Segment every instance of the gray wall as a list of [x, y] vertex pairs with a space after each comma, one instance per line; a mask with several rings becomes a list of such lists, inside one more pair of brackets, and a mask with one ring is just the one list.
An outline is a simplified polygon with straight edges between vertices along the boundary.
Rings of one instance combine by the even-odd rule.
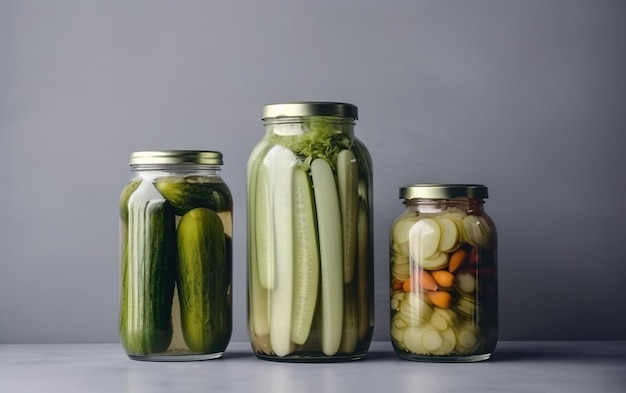
[[614, 0], [450, 1], [277, 0], [255, 1], [68, 1], [0, 0], [0, 291], [0, 343], [53, 342], [117, 342], [118, 278], [117, 196], [129, 176], [128, 157], [133, 150], [170, 148], [217, 149], [226, 155], [223, 175], [235, 195], [234, 341], [247, 341], [245, 310], [245, 163], [250, 149], [263, 134], [259, 111], [265, 103], [294, 100], [328, 100], [352, 102], [361, 110], [356, 133], [371, 150], [375, 170], [376, 340], [388, 339], [387, 241], [390, 224], [403, 208], [396, 195], [401, 184], [416, 182], [478, 182], [491, 188], [487, 208], [498, 227], [500, 239], [501, 338], [507, 340], [560, 339], [626, 339], [625, 181], [624, 137], [626, 114], [626, 2]]

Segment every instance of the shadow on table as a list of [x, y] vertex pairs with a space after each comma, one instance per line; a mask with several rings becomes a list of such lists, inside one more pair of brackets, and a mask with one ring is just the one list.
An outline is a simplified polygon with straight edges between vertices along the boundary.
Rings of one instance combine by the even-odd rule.
[[241, 351], [228, 351], [228, 350], [222, 355], [222, 359], [226, 360], [239, 359], [246, 359], [244, 358], [252, 359], [256, 359], [256, 357], [252, 351], [247, 352]]
[[576, 344], [532, 347], [527, 348], [522, 346], [508, 347], [497, 347], [492, 356], [490, 361], [519, 361], [532, 360], [555, 361], [588, 361], [591, 359], [614, 360], [619, 362], [626, 363], [626, 357], [623, 350], [623, 346], [614, 347], [609, 343], [603, 342], [599, 342], [594, 344], [587, 343], [577, 346]]
[[538, 360], [550, 360], [559, 361], [566, 358], [572, 360], [570, 359], [578, 358], [583, 359], [584, 357], [579, 354], [573, 354], [565, 355], [561, 353], [554, 353], [539, 351], [521, 351], [517, 350], [513, 351], [504, 350], [500, 351], [497, 351], [493, 353], [489, 361], [497, 362], [502, 361]]
[[[590, 356], [579, 353], [563, 354], [565, 353], [554, 353], [539, 351], [502, 350], [494, 352], [491, 357], [487, 362], [522, 361], [534, 361], [538, 360], [549, 361], [561, 361], [566, 359], [570, 360], [588, 360]], [[391, 360], [406, 361], [397, 356], [394, 352], [377, 351], [369, 352], [362, 361], [386, 361]], [[425, 363], [449, 363], [441, 359], [439, 359], [436, 361], [424, 361]], [[485, 362], [480, 361], [478, 362], [470, 362], [465, 364], [478, 364]], [[463, 362], [448, 362], [451, 363], [460, 364], [464, 364]]]
[[362, 359], [358, 361], [372, 361], [385, 360], [392, 359], [390, 360], [399, 359], [399, 357], [392, 351], [371, 350], [365, 355], [366, 356]]
[[[579, 345], [571, 343], [546, 344], [538, 343], [529, 344], [517, 343], [504, 343], [504, 345], [498, 345], [488, 362], [525, 361], [543, 361], [548, 362], [571, 361], [582, 361], [587, 362], [592, 359], [613, 361], [626, 364], [626, 342], [613, 343], [609, 342], [586, 342]], [[357, 361], [405, 361], [398, 357], [391, 348], [378, 346], [369, 350], [365, 357]], [[227, 351], [222, 355], [223, 360], [257, 359], [252, 351], [242, 350]]]
[[[504, 343], [504, 345], [499, 344], [489, 360], [486, 362], [529, 361], [560, 362], [564, 361], [575, 362], [588, 362], [592, 359], [614, 362], [622, 364], [626, 364], [626, 342], [617, 342], [597, 341], [595, 342], [572, 342], [532, 343]], [[398, 360], [403, 361], [391, 350], [386, 348], [377, 350], [370, 350], [362, 361], [393, 360]]]

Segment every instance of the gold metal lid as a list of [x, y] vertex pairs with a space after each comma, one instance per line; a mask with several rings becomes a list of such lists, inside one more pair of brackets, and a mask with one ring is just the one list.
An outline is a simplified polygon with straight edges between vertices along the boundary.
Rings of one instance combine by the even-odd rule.
[[356, 106], [348, 103], [330, 102], [290, 102], [286, 103], [276, 103], [263, 106], [262, 119], [282, 117], [324, 116], [334, 116], [358, 119], [358, 110]]
[[448, 199], [461, 197], [470, 198], [488, 198], [488, 189], [486, 186], [478, 184], [415, 184], [411, 185], [406, 185], [401, 187], [399, 193], [399, 199], [416, 199], [420, 198], [429, 199]]
[[180, 150], [161, 150], [159, 151], [139, 151], [131, 153], [129, 165], [174, 164], [181, 164], [185, 163], [189, 164], [208, 165], [223, 165], [222, 153], [217, 151]]

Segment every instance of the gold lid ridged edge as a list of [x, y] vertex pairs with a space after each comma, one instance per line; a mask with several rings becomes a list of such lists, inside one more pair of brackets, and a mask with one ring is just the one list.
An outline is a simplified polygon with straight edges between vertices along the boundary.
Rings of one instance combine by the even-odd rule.
[[209, 165], [223, 165], [223, 160], [222, 153], [217, 151], [183, 150], [160, 150], [158, 151], [138, 151], [131, 153], [129, 165], [144, 165], [167, 164], [182, 164], [186, 163], [190, 164]]
[[334, 116], [350, 118], [358, 120], [358, 108], [353, 104], [337, 102], [330, 102], [304, 101], [302, 102], [294, 102], [276, 103], [265, 105], [262, 112], [262, 119], [285, 117], [323, 116]]
[[400, 187], [399, 192], [399, 199], [416, 199], [420, 198], [427, 199], [447, 199], [463, 197], [468, 198], [488, 198], [488, 189], [486, 186], [479, 184], [446, 184], [427, 183], [423, 184], [413, 184]]

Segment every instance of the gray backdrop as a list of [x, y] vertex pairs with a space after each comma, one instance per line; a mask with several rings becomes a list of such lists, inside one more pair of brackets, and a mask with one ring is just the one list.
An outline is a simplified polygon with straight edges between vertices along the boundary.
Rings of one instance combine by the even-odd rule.
[[369, 147], [374, 163], [376, 286], [376, 340], [388, 340], [388, 233], [391, 222], [403, 209], [397, 195], [399, 185], [415, 182], [474, 182], [488, 185], [491, 196], [486, 205], [500, 232], [501, 339], [510, 340], [557, 339], [626, 339], [626, 257], [624, 128], [626, 117], [626, 2], [614, 0], [452, 1], [295, 0], [237, 1], [68, 1], [0, 0], [0, 343], [116, 342], [118, 309], [118, 194], [130, 175], [127, 160], [133, 150], [176, 148], [221, 150], [226, 158], [223, 174], [235, 197], [234, 341], [247, 341], [245, 286], [245, 164], [251, 148], [262, 135], [261, 106], [275, 101], [326, 100], [354, 102], [360, 109], [357, 136]]

